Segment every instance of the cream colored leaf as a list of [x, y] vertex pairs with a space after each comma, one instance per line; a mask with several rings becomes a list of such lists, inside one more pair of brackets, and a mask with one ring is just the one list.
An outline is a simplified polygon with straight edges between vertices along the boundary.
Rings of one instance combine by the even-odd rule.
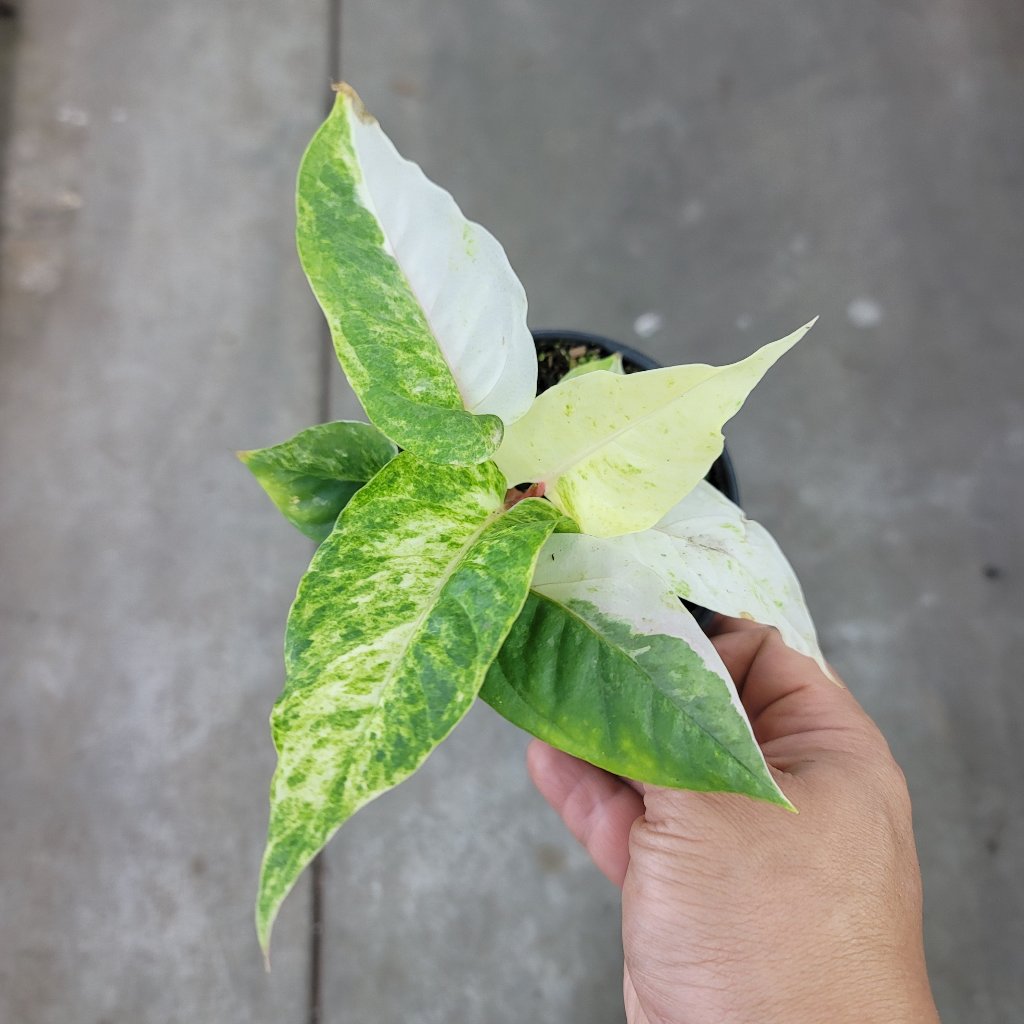
[[494, 458], [511, 483], [544, 482], [549, 500], [577, 522], [583, 532], [607, 538], [650, 528], [700, 481], [723, 449], [722, 425], [737, 412], [750, 392], [774, 362], [804, 336], [814, 321], [787, 337], [767, 345], [740, 362], [721, 367], [693, 364], [620, 376], [600, 370], [563, 382], [539, 396], [527, 414], [506, 429], [502, 444]]
[[562, 381], [571, 380], [589, 373], [604, 370], [622, 376], [625, 372], [622, 354], [617, 351], [606, 357], [593, 359], [578, 364], [572, 368], [562, 377]]

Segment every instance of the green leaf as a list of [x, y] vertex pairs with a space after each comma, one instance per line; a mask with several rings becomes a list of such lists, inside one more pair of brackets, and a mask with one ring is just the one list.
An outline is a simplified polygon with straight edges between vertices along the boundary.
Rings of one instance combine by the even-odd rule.
[[816, 632], [797, 577], [775, 540], [761, 525], [746, 518], [741, 509], [709, 484], [703, 481], [651, 529], [621, 539], [625, 550], [660, 574], [677, 595], [709, 609], [738, 618], [746, 618], [778, 629], [786, 645], [815, 659], [826, 674], [834, 677], [819, 648]]
[[324, 540], [332, 530], [338, 515], [354, 494], [397, 454], [397, 447], [371, 424], [348, 421], [336, 421], [311, 427], [280, 444], [269, 448], [238, 452], [238, 457], [250, 470], [284, 516], [302, 532], [318, 542]]
[[480, 696], [510, 721], [546, 742], [618, 775], [656, 785], [697, 790], [738, 792], [788, 807], [788, 803], [771, 776], [727, 672], [710, 641], [656, 573], [627, 556], [614, 541], [562, 533], [551, 538], [542, 550], [529, 598], [487, 676]]
[[582, 532], [607, 538], [650, 528], [702, 479], [723, 448], [722, 425], [735, 414], [769, 367], [808, 331], [810, 324], [787, 337], [764, 347], [743, 361], [723, 367], [694, 364], [625, 375], [593, 373], [562, 382], [539, 396], [527, 415], [509, 427], [495, 460], [511, 483], [546, 483], [546, 497], [580, 525]]
[[400, 446], [430, 461], [470, 465], [488, 459], [501, 441], [503, 426], [525, 413], [536, 393], [536, 354], [526, 322], [526, 296], [499, 243], [483, 228], [465, 218], [449, 194], [428, 180], [418, 166], [402, 158], [349, 86], [341, 85], [333, 111], [310, 143], [299, 171], [297, 203], [297, 238], [301, 262], [328, 320], [338, 358], [371, 421]]
[[605, 371], [621, 375], [625, 373], [621, 352], [617, 352], [607, 357], [594, 359], [581, 363], [572, 368], [561, 378], [561, 383], [595, 371]]
[[257, 906], [257, 928], [264, 950], [279, 906], [307, 863], [351, 814], [413, 773], [469, 709], [496, 653], [524, 603], [539, 549], [562, 517], [543, 499], [527, 499], [504, 511], [505, 482], [492, 462], [468, 468], [431, 465], [403, 452], [352, 499], [331, 535], [319, 548], [300, 586], [289, 619], [286, 640], [287, 682], [270, 719], [279, 758], [271, 789], [271, 814]]

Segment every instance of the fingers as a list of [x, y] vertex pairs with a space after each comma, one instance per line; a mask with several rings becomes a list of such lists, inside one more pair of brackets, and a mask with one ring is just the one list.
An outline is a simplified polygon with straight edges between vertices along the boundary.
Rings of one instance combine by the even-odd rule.
[[632, 824], [644, 811], [642, 797], [626, 783], [596, 767], [555, 749], [535, 739], [528, 749], [527, 762], [530, 775], [537, 789], [560, 816], [568, 829], [587, 851], [598, 868], [615, 884], [621, 887], [629, 861], [629, 835]]
[[762, 630], [767, 628], [749, 619], [730, 617], [716, 612], [707, 630], [708, 636], [713, 638], [727, 633], [740, 632], [748, 632], [754, 630]]
[[877, 730], [846, 688], [834, 685], [811, 659], [794, 651], [785, 644], [776, 630], [726, 619], [725, 629], [713, 638], [713, 642], [736, 684], [758, 741], [762, 746], [801, 736], [809, 742], [789, 746], [805, 753], [813, 747], [811, 740], [822, 749], [849, 750], [849, 737], [876, 742]]

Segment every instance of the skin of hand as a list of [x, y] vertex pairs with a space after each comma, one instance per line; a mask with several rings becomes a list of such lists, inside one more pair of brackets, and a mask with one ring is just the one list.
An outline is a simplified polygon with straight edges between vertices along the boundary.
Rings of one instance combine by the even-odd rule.
[[799, 813], [733, 794], [698, 793], [629, 783], [535, 740], [529, 748], [528, 765], [534, 783], [606, 876], [621, 888], [625, 1007], [629, 1024], [936, 1024], [938, 1018], [927, 978], [922, 937], [922, 892], [906, 781], [879, 730], [847, 690], [828, 679], [813, 661], [787, 648], [776, 631], [738, 620], [720, 619], [713, 642], [731, 673], [772, 773]]

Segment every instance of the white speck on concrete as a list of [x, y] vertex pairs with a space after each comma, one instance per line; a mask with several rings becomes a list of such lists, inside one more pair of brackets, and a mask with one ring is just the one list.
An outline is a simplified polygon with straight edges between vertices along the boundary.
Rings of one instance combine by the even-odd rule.
[[846, 312], [849, 320], [853, 325], [861, 329], [869, 329], [875, 327], [881, 322], [883, 315], [880, 305], [872, 299], [865, 297], [860, 297], [853, 300], [848, 304]]
[[789, 251], [794, 255], [800, 256], [806, 254], [809, 249], [809, 242], [805, 235], [801, 234], [794, 237], [789, 244]]
[[705, 213], [705, 205], [698, 199], [692, 199], [685, 203], [680, 214], [680, 221], [685, 226], [693, 226], [703, 220]]
[[900, 624], [893, 620], [851, 620], [831, 624], [825, 632], [829, 642], [837, 647], [860, 648], [876, 647], [888, 641], [899, 632]]
[[659, 331], [663, 324], [663, 316], [659, 313], [654, 311], [650, 311], [642, 314], [635, 319], [633, 326], [634, 331], [640, 338], [647, 338], [653, 335]]
[[83, 205], [83, 199], [79, 193], [69, 190], [62, 190], [56, 197], [56, 204], [59, 208], [67, 210], [79, 210]]
[[617, 117], [615, 124], [617, 131], [622, 134], [638, 131], [663, 131], [680, 140], [686, 133], [686, 123], [678, 107], [661, 97], [653, 97], [638, 106]]
[[638, 236], [628, 236], [625, 240], [625, 246], [627, 254], [633, 259], [639, 260], [645, 256], [647, 251], [647, 246], [645, 240]]
[[69, 105], [62, 105], [57, 112], [57, 119], [59, 123], [69, 125], [75, 127], [84, 127], [88, 125], [90, 120], [88, 112], [81, 108]]
[[952, 84], [951, 93], [955, 100], [962, 102], [975, 102], [982, 93], [981, 81], [976, 72], [963, 71], [952, 76]]
[[735, 325], [738, 330], [746, 332], [750, 330], [753, 325], [753, 317], [748, 314], [741, 314], [736, 318]]
[[60, 273], [56, 264], [50, 261], [38, 259], [26, 263], [17, 274], [16, 281], [19, 288], [23, 291], [39, 295], [50, 294], [56, 290], [60, 282]]
[[127, 121], [127, 111], [122, 107], [113, 107], [110, 112], [110, 121], [113, 123], [120, 124]]
[[918, 502], [922, 501], [927, 507], [949, 511], [956, 515], [968, 515], [978, 489], [977, 481], [972, 473], [943, 472], [939, 471], [932, 474], [927, 485], [918, 496]]

